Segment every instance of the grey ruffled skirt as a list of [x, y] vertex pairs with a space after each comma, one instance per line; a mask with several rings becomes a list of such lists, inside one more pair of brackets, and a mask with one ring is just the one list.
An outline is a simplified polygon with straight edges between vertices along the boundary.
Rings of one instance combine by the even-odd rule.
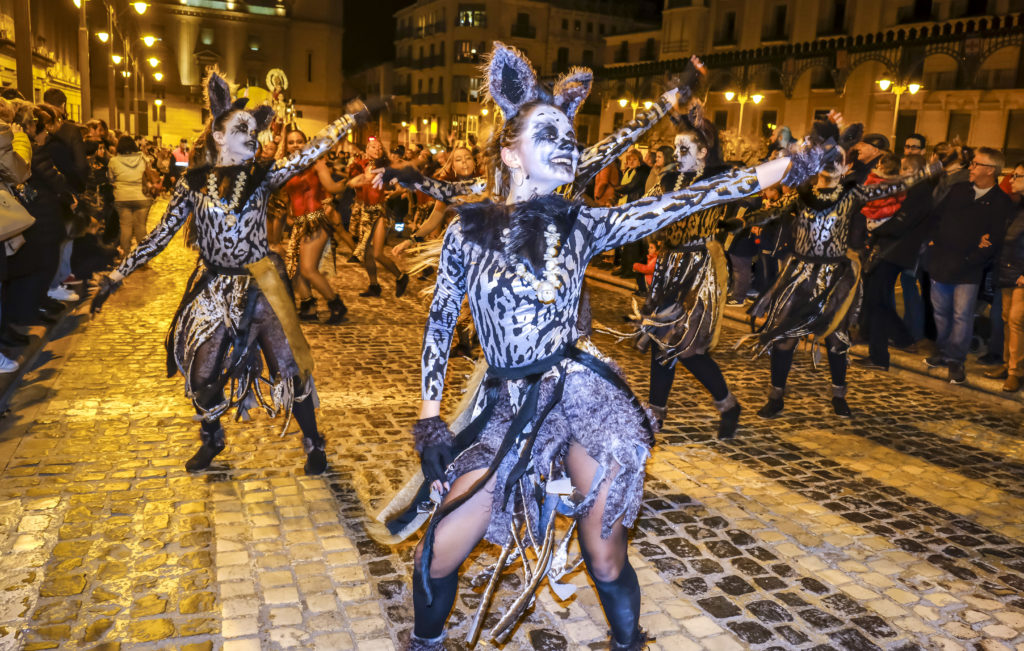
[[[522, 490], [545, 485], [547, 481], [567, 475], [565, 460], [570, 446], [576, 442], [601, 466], [591, 486], [575, 486], [575, 518], [589, 514], [601, 489], [608, 484], [608, 495], [602, 516], [602, 537], [610, 535], [612, 527], [619, 518], [628, 529], [635, 523], [642, 501], [646, 462], [650, 455], [651, 437], [629, 396], [592, 371], [568, 359], [550, 371], [541, 382], [538, 412], [551, 402], [553, 389], [557, 381], [556, 373], [566, 373], [563, 395], [541, 424], [532, 453], [532, 462], [526, 474], [507, 503], [502, 503], [501, 491], [517, 459], [517, 452], [514, 448], [502, 462], [497, 471], [491, 518], [485, 537], [490, 542], [504, 546], [510, 539], [510, 530], [515, 513], [523, 509], [533, 531], [538, 529], [539, 512], [533, 494], [523, 495]], [[471, 471], [487, 468], [493, 460], [514, 416], [513, 395], [518, 397], [521, 381], [504, 381], [492, 416], [475, 443], [456, 458], [451, 473], [452, 480]]]

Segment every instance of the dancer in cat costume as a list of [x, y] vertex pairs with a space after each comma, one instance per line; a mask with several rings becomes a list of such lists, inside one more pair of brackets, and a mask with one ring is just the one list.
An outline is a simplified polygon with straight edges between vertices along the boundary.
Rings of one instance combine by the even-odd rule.
[[[590, 208], [555, 194], [555, 189], [574, 180], [580, 158], [572, 121], [590, 90], [590, 75], [562, 77], [551, 92], [539, 84], [528, 61], [516, 50], [496, 42], [487, 67], [486, 88], [505, 116], [488, 145], [491, 199], [455, 206], [458, 217], [445, 234], [435, 293], [426, 325], [422, 357], [422, 406], [413, 433], [424, 476], [421, 497], [430, 489], [444, 494], [417, 549], [413, 585], [415, 626], [409, 649], [443, 649], [445, 623], [455, 600], [459, 566], [482, 538], [505, 547], [493, 576], [499, 576], [512, 545], [521, 542], [515, 514], [525, 517], [526, 534], [540, 552], [526, 589], [491, 633], [504, 635], [528, 604], [538, 583], [546, 576], [554, 550], [553, 516], [557, 511], [575, 518], [583, 556], [612, 629], [612, 649], [640, 649], [647, 639], [639, 627], [640, 586], [626, 556], [627, 531], [638, 515], [652, 430], [649, 418], [619, 374], [606, 361], [578, 347], [577, 313], [584, 272], [590, 259], [601, 252], [641, 238], [696, 211], [754, 193], [781, 180], [791, 166], [785, 158], [754, 168], [739, 169], [682, 190], [612, 208]], [[471, 411], [471, 422], [454, 437], [439, 415], [451, 339], [462, 301], [467, 296], [489, 369]], [[574, 491], [554, 488], [571, 482], [579, 499], [560, 496]]]
[[[327, 468], [324, 441], [316, 425], [312, 355], [299, 327], [282, 260], [268, 250], [266, 210], [269, 196], [334, 146], [350, 129], [370, 118], [372, 109], [360, 101], [349, 105], [348, 113], [326, 127], [297, 153], [277, 160], [256, 161], [257, 133], [266, 128], [275, 114], [268, 105], [245, 111], [246, 98], [232, 100], [229, 84], [215, 71], [205, 81], [210, 116], [198, 143], [204, 158], [177, 182], [162, 221], [109, 276], [101, 278], [91, 306], [94, 314], [127, 276], [161, 252], [191, 215], [200, 256], [166, 339], [168, 373], [182, 372], [186, 390], [200, 421], [200, 449], [186, 463], [187, 471], [205, 470], [226, 445], [220, 417], [234, 407], [239, 419], [246, 418], [248, 409], [260, 405], [272, 416], [282, 411], [292, 414], [301, 427], [307, 474], [319, 474]], [[263, 375], [264, 359], [269, 373]]]

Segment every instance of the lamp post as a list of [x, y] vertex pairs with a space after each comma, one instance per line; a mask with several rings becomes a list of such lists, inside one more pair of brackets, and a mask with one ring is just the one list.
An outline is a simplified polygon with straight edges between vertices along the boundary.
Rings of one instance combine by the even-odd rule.
[[743, 121], [745, 104], [748, 100], [753, 102], [755, 105], [760, 103], [764, 98], [763, 94], [757, 93], [750, 94], [746, 91], [740, 91], [739, 93], [732, 91], [728, 91], [724, 93], [724, 97], [727, 102], [737, 101], [740, 104], [739, 119], [737, 131], [738, 135], [742, 135], [743, 131]]
[[85, 122], [91, 119], [92, 113], [90, 54], [89, 49], [89, 35], [86, 16], [86, 0], [76, 0], [79, 10], [78, 52], [80, 75], [80, 90], [82, 111], [81, 112], [80, 121]]
[[886, 77], [876, 82], [882, 92], [891, 91], [895, 96], [895, 101], [893, 115], [891, 134], [892, 142], [895, 148], [896, 142], [899, 107], [903, 93], [908, 92], [912, 95], [916, 94], [922, 88], [921, 84], [914, 82], [894, 82]]
[[620, 107], [625, 108], [628, 106], [632, 108], [632, 115], [631, 120], [635, 120], [635, 116], [638, 109], [642, 104], [645, 110], [649, 110], [653, 106], [653, 102], [649, 100], [642, 101], [629, 99], [629, 98], [624, 97], [617, 100]]

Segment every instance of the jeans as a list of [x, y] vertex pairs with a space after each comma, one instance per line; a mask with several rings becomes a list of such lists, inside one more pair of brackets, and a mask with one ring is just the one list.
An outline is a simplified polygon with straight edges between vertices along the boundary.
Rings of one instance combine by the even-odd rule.
[[914, 341], [910, 332], [896, 311], [894, 289], [895, 283], [902, 270], [899, 266], [883, 259], [867, 277], [864, 301], [869, 335], [869, 356], [872, 361], [887, 366], [889, 362], [888, 342], [890, 335], [898, 347], [910, 346]]
[[148, 213], [152, 202], [147, 200], [145, 201], [119, 201], [114, 204], [119, 217], [120, 227], [120, 244], [124, 257], [130, 253], [133, 238], [140, 244], [147, 234], [146, 230]]
[[939, 282], [932, 279], [930, 292], [936, 328], [936, 343], [939, 355], [952, 362], [964, 363], [968, 354], [973, 333], [974, 314], [979, 285], [978, 283], [949, 284]]
[[906, 327], [915, 342], [924, 338], [924, 301], [918, 286], [917, 275], [913, 269], [902, 269], [900, 273], [899, 278], [903, 294], [904, 312], [903, 320]]
[[71, 261], [72, 249], [74, 240], [63, 240], [60, 246], [58, 268], [50, 284], [49, 289], [52, 290], [57, 289], [71, 274]]
[[1001, 288], [1002, 316], [1004, 327], [1004, 342], [1003, 357], [1009, 374], [1024, 380], [1024, 287]]

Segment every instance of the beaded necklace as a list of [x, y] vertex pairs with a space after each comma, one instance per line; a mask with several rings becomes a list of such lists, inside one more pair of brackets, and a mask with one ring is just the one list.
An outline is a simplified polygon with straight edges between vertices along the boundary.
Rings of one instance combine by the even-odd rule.
[[[515, 269], [516, 275], [527, 285], [533, 287], [539, 301], [545, 304], [551, 304], [556, 300], [557, 290], [561, 288], [562, 284], [557, 272], [558, 265], [556, 260], [560, 243], [558, 233], [554, 224], [548, 224], [544, 234], [546, 245], [544, 260], [543, 280], [538, 279], [526, 266], [523, 262], [517, 262]], [[507, 239], [512, 232], [507, 228], [503, 230], [502, 239], [507, 248]]]

